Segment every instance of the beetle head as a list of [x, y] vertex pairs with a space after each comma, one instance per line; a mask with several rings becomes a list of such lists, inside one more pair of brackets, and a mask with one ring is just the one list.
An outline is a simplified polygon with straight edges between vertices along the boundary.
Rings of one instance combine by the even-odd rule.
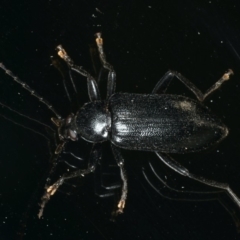
[[69, 139], [73, 141], [74, 141], [78, 140], [77, 133], [76, 131], [71, 129], [72, 123], [73, 117], [74, 119], [74, 114], [70, 114], [66, 119], [61, 119], [51, 118], [52, 122], [58, 127], [58, 134], [59, 138], [61, 141], [65, 141]]

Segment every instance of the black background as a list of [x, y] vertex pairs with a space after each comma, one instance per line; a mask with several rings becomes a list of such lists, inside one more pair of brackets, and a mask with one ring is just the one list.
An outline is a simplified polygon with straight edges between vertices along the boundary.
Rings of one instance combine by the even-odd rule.
[[[236, 75], [219, 90], [210, 97], [205, 102], [223, 121], [230, 128], [230, 134], [223, 142], [210, 152], [183, 156], [173, 156], [194, 173], [216, 180], [229, 183], [232, 189], [240, 196], [240, 146], [239, 142], [240, 76], [239, 68], [240, 58], [240, 20], [239, 13], [240, 7], [238, 1], [199, 1], [195, 0], [175, 1], [95, 1], [89, 0], [75, 1], [23, 1], [0, 1], [0, 61], [55, 106], [58, 112], [65, 116], [72, 111], [63, 89], [61, 74], [51, 65], [50, 56], [56, 55], [55, 48], [58, 44], [62, 44], [72, 58], [91, 72], [92, 65], [89, 49], [90, 44], [94, 44], [94, 34], [98, 31], [103, 32], [104, 46], [108, 61], [112, 63], [117, 73], [117, 91], [127, 92], [150, 93], [158, 80], [169, 69], [173, 69], [183, 74], [203, 91], [209, 87], [230, 67]], [[142, 167], [148, 168], [148, 160], [160, 162], [153, 153], [123, 151], [129, 180], [129, 194], [124, 214], [118, 217], [114, 223], [109, 220], [114, 203], [114, 198], [100, 198], [94, 195], [93, 177], [89, 176], [79, 182], [78, 190], [69, 196], [65, 193], [56, 193], [46, 207], [43, 219], [37, 219], [38, 206], [43, 190], [49, 164], [50, 155], [47, 140], [40, 135], [12, 123], [6, 117], [46, 135], [43, 128], [14, 114], [5, 108], [1, 108], [0, 129], [1, 154], [0, 165], [0, 239], [74, 239], [175, 239], [240, 239], [236, 225], [240, 223], [240, 210], [226, 195], [220, 196], [227, 204], [228, 211], [217, 201], [175, 201], [164, 198], [149, 186], [142, 173]], [[50, 120], [53, 115], [48, 109], [31, 96], [3, 72], [0, 72], [0, 101], [10, 107], [52, 126]], [[186, 181], [159, 163], [159, 168], [163, 170], [176, 186], [184, 186], [189, 189], [212, 190], [190, 180]], [[180, 83], [172, 84], [170, 92], [193, 96]], [[87, 101], [86, 86], [83, 78], [75, 76], [78, 81], [79, 94]], [[111, 154], [106, 154], [105, 162], [111, 158]], [[189, 200], [192, 196], [188, 194], [185, 198]], [[101, 85], [105, 85], [107, 81], [103, 81]], [[82, 146], [81, 151], [87, 152]]]

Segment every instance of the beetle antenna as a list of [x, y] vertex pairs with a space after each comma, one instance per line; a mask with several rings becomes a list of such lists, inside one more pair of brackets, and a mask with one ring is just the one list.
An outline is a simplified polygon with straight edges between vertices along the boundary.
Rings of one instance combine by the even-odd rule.
[[56, 116], [59, 119], [61, 119], [61, 117], [56, 111], [51, 104], [44, 99], [37, 93], [24, 82], [22, 81], [9, 70], [1, 63], [0, 64], [0, 68], [4, 70], [6, 74], [8, 74], [13, 80], [19, 84], [25, 89], [29, 92], [41, 102], [47, 106]]

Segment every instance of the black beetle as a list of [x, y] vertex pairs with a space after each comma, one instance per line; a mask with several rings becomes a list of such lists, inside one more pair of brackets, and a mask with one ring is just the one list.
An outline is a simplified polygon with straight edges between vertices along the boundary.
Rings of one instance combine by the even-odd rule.
[[[225, 191], [229, 194], [236, 204], [240, 207], [240, 200], [230, 188], [227, 184], [214, 181], [203, 178], [190, 173], [187, 169], [171, 158], [168, 154], [173, 153], [178, 153], [182, 154], [186, 153], [203, 151], [217, 144], [228, 135], [228, 128], [214, 115], [202, 103], [207, 96], [220, 87], [223, 82], [228, 80], [233, 73], [230, 69], [210, 88], [204, 94], [192, 83], [180, 74], [173, 71], [168, 71], [157, 83], [151, 94], [115, 93], [116, 78], [116, 74], [113, 68], [106, 60], [105, 54], [103, 50], [103, 41], [100, 33], [96, 33], [96, 41], [102, 66], [109, 71], [107, 87], [107, 96], [105, 100], [101, 100], [97, 83], [93, 77], [81, 67], [76, 65], [61, 46], [57, 47], [58, 55], [66, 62], [70, 69], [86, 77], [90, 102], [84, 104], [75, 115], [71, 114], [65, 119], [61, 118], [50, 104], [37, 94], [28, 86], [15, 76], [0, 63], [0, 67], [17, 82], [46, 105], [58, 117], [51, 119], [58, 128], [58, 134], [61, 141], [55, 152], [56, 156], [60, 153], [68, 140], [77, 141], [79, 137], [93, 144], [87, 169], [74, 171], [63, 175], [54, 184], [46, 186], [46, 191], [42, 198], [41, 208], [38, 216], [41, 218], [45, 204], [63, 183], [65, 179], [80, 177], [95, 171], [96, 165], [100, 157], [100, 148], [99, 143], [110, 140], [113, 154], [120, 169], [121, 178], [123, 182], [121, 196], [118, 204], [116, 213], [122, 213], [125, 206], [125, 202], [127, 197], [127, 179], [126, 172], [124, 168], [124, 160], [121, 154], [120, 148], [132, 150], [155, 152], [158, 157], [162, 161], [169, 167], [178, 173], [205, 184]], [[165, 94], [168, 86], [174, 77], [181, 81], [184, 85], [194, 93], [199, 101], [194, 100], [186, 97], [177, 95]], [[156, 94], [159, 90], [163, 94]]]

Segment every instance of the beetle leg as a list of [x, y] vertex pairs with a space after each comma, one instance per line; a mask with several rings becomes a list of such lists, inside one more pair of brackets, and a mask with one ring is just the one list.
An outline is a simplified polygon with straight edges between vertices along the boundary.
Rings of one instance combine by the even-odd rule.
[[51, 57], [52, 66], [54, 66], [59, 72], [62, 78], [62, 81], [65, 92], [70, 103], [72, 100], [68, 90], [66, 83], [64, 71], [62, 71], [62, 64], [61, 64], [59, 59], [55, 57]]
[[115, 92], [116, 82], [116, 72], [114, 70], [112, 65], [107, 62], [105, 54], [103, 48], [103, 39], [101, 37], [101, 33], [96, 33], [96, 41], [98, 49], [100, 59], [102, 63], [103, 67], [109, 71], [108, 77], [107, 90], [107, 99]]
[[112, 196], [116, 194], [116, 189], [121, 188], [122, 183], [117, 180], [119, 180], [117, 177], [119, 173], [119, 170], [117, 164], [116, 166], [116, 162], [114, 165], [110, 163], [106, 164], [102, 163], [104, 162], [99, 161], [98, 167], [97, 167], [94, 175], [95, 189], [95, 194], [102, 198], [105, 197]]
[[159, 90], [165, 92], [172, 79], [174, 76], [178, 79], [190, 90], [194, 93], [198, 100], [202, 102], [208, 96], [213, 92], [219, 88], [222, 84], [224, 82], [230, 79], [230, 76], [233, 75], [233, 72], [230, 68], [220, 79], [203, 94], [192, 82], [183, 76], [181, 74], [171, 70], [166, 73], [159, 81], [156, 85], [153, 90], [153, 93], [155, 93]]
[[158, 92], [159, 91], [161, 91], [161, 93], [165, 93], [174, 76], [171, 71], [168, 71], [157, 83], [152, 92], [154, 94]]
[[100, 144], [94, 144], [90, 154], [90, 157], [88, 167], [87, 169], [73, 171], [73, 172], [63, 174], [63, 176], [58, 179], [55, 183], [50, 186], [47, 186], [44, 194], [41, 199], [42, 201], [40, 205], [41, 208], [40, 209], [38, 216], [40, 218], [42, 217], [44, 208], [46, 204], [50, 199], [51, 196], [55, 194], [55, 193], [58, 189], [64, 182], [65, 180], [77, 177], [83, 177], [88, 174], [94, 172], [98, 161], [101, 156], [101, 151]]
[[111, 145], [113, 154], [115, 158], [120, 169], [120, 173], [122, 181], [123, 181], [122, 190], [121, 198], [120, 199], [117, 206], [118, 208], [116, 212], [114, 214], [124, 213], [123, 212], [123, 210], [125, 206], [125, 204], [127, 197], [127, 191], [128, 193], [127, 186], [127, 179], [126, 172], [124, 166], [124, 160], [121, 154], [121, 151], [112, 144]]
[[240, 207], [240, 200], [236, 195], [231, 189], [228, 184], [224, 183], [217, 182], [213, 180], [210, 180], [200, 176], [197, 176], [191, 173], [184, 167], [169, 156], [167, 154], [163, 154], [159, 152], [155, 152], [161, 161], [173, 170], [182, 175], [188, 177], [197, 181], [213, 187], [227, 191], [227, 192], [236, 204]]
[[[143, 173], [145, 178], [154, 189], [155, 187], [151, 184], [150, 177], [150, 173], [147, 174], [147, 171], [151, 171], [151, 178], [156, 180], [160, 180], [158, 181], [162, 183], [160, 184], [163, 185], [165, 189], [169, 189], [172, 192], [182, 194], [182, 193], [185, 194], [196, 195], [199, 199], [199, 195], [211, 195], [215, 194], [224, 193], [224, 190], [221, 189], [220, 191], [219, 189], [208, 191], [202, 191], [186, 190], [185, 187], [180, 189], [178, 189], [175, 187], [174, 187], [168, 183], [167, 182], [163, 177], [161, 177], [159, 173], [156, 169], [157, 169], [156, 164], [153, 163], [155, 162], [148, 162], [149, 167], [143, 169]], [[159, 166], [159, 163], [158, 164]], [[176, 182], [176, 179], [175, 180]]]
[[70, 69], [86, 77], [87, 79], [88, 92], [90, 100], [92, 101], [96, 100], [100, 100], [100, 94], [99, 89], [97, 83], [93, 77], [85, 70], [84, 70], [82, 66], [79, 66], [75, 65], [73, 61], [68, 55], [61, 45], [60, 44], [57, 48], [58, 52], [58, 55], [66, 62]]
[[[156, 173], [151, 163], [149, 163], [150, 169], [147, 168], [143, 168], [143, 173], [144, 177], [150, 186], [162, 197], [170, 200], [179, 201], [186, 201], [190, 202], [195, 201], [199, 202], [206, 201], [218, 201], [226, 210], [231, 216], [236, 226], [238, 233], [240, 230], [240, 220], [236, 213], [236, 210], [226, 202], [222, 195], [225, 191], [224, 190], [220, 190], [208, 192], [203, 192], [187, 191], [182, 189], [180, 190], [173, 187], [172, 187]], [[158, 180], [159, 180], [160, 184], [156, 184], [158, 181], [156, 183], [156, 176]], [[165, 190], [167, 189], [171, 191], [170, 192]], [[149, 174], [148, 170], [150, 170]]]

